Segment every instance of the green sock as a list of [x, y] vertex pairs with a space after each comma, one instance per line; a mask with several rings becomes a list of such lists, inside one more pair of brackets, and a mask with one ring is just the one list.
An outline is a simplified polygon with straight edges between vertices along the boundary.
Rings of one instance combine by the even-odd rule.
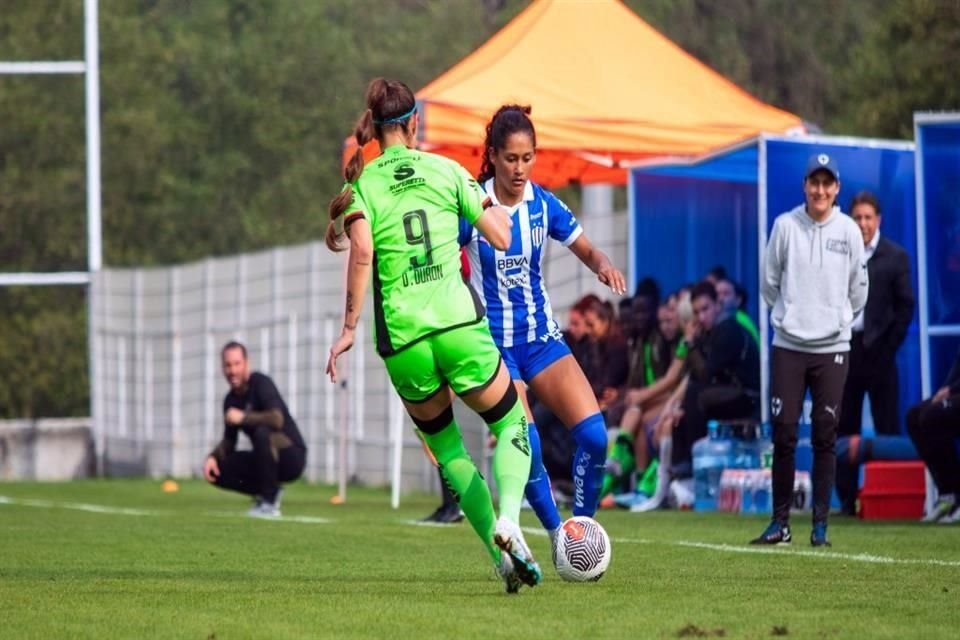
[[638, 490], [648, 496], [652, 496], [656, 493], [658, 478], [658, 469], [659, 463], [657, 458], [653, 459], [644, 472], [638, 484]]
[[520, 510], [525, 488], [529, 478], [531, 465], [530, 448], [526, 416], [521, 402], [518, 398], [516, 403], [504, 417], [488, 425], [497, 440], [497, 445], [494, 453], [493, 470], [500, 498], [500, 515], [506, 517], [515, 523], [519, 523]]
[[453, 421], [438, 433], [433, 435], [423, 434], [424, 439], [439, 464], [441, 473], [463, 512], [488, 551], [495, 565], [500, 563], [500, 550], [493, 545], [493, 540], [496, 517], [489, 488], [470, 457], [464, 446], [461, 433], [457, 424]]

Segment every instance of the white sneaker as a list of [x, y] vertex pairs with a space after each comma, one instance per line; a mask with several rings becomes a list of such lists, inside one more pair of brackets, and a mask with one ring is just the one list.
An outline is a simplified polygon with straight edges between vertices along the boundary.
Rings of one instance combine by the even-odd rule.
[[945, 499], [941, 497], [933, 506], [930, 511], [921, 520], [921, 522], [941, 522], [946, 518], [950, 517], [956, 506], [954, 499]]
[[248, 516], [256, 518], [274, 519], [281, 517], [281, 512], [278, 503], [272, 503], [261, 500], [261, 501], [250, 509], [247, 513]]
[[505, 589], [508, 594], [513, 594], [518, 592], [522, 583], [514, 567], [513, 563], [509, 554], [505, 553], [501, 553], [501, 559], [500, 564], [496, 568], [497, 575], [504, 581]]
[[531, 587], [536, 586], [542, 579], [542, 572], [525, 541], [519, 525], [502, 516], [497, 521], [494, 536], [494, 542], [501, 550], [510, 556], [515, 572], [521, 581]]
[[949, 512], [937, 521], [938, 524], [952, 524], [960, 522], [960, 504], [954, 504]]
[[655, 495], [640, 502], [631, 505], [629, 511], [635, 513], [642, 513], [656, 510], [661, 506], [664, 501], [663, 495]]

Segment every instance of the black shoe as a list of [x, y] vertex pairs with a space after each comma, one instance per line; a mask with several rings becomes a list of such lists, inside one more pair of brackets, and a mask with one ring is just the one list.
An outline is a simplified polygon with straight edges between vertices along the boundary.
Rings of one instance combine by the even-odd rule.
[[421, 520], [421, 522], [446, 523], [456, 523], [464, 520], [464, 515], [457, 504], [442, 504], [432, 513]]
[[832, 545], [827, 537], [827, 526], [826, 522], [817, 522], [819, 523], [814, 523], [810, 539], [811, 546], [816, 547], [831, 547]]
[[420, 522], [439, 522], [444, 513], [448, 506], [442, 504], [433, 512], [429, 515], [421, 519]]
[[439, 514], [435, 522], [444, 523], [458, 523], [464, 520], [465, 517], [458, 505], [454, 504], [453, 505], [445, 506]]
[[782, 545], [791, 544], [792, 538], [789, 526], [773, 520], [760, 536], [750, 541], [751, 545]]

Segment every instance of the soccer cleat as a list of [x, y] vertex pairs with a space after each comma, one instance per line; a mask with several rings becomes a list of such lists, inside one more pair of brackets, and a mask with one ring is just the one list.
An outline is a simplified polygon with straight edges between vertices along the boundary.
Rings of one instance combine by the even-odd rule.
[[955, 500], [941, 498], [922, 519], [921, 522], [940, 522], [945, 518], [950, 517], [951, 514], [957, 507]]
[[832, 545], [827, 537], [827, 526], [826, 522], [818, 522], [813, 525], [810, 538], [811, 547], [831, 547]]
[[440, 523], [444, 524], [449, 523], [456, 523], [461, 522], [464, 518], [464, 514], [457, 504], [443, 504], [432, 513], [419, 521], [424, 522]]
[[497, 575], [504, 581], [505, 589], [508, 594], [513, 594], [518, 592], [522, 583], [514, 567], [513, 563], [509, 554], [505, 553], [501, 553], [501, 559], [500, 564], [496, 568]]
[[521, 581], [531, 587], [537, 586], [542, 579], [542, 572], [525, 541], [519, 526], [501, 515], [496, 524], [494, 538], [494, 542], [501, 550], [509, 555], [513, 563], [515, 572]]
[[458, 506], [454, 504], [447, 507], [440, 513], [435, 521], [440, 523], [451, 524], [458, 523], [464, 520], [465, 516], [463, 512]]
[[952, 524], [960, 522], [960, 504], [954, 504], [949, 512], [941, 517], [937, 522], [939, 524]]
[[792, 539], [789, 526], [773, 520], [760, 536], [750, 541], [750, 544], [757, 545], [786, 545], [791, 543]]

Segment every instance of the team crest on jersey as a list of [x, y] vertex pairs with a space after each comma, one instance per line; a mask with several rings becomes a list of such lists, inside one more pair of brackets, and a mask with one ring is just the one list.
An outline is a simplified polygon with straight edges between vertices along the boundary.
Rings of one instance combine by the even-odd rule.
[[545, 235], [544, 232], [544, 228], [541, 226], [535, 226], [531, 228], [531, 238], [533, 246], [539, 248], [543, 244]]

